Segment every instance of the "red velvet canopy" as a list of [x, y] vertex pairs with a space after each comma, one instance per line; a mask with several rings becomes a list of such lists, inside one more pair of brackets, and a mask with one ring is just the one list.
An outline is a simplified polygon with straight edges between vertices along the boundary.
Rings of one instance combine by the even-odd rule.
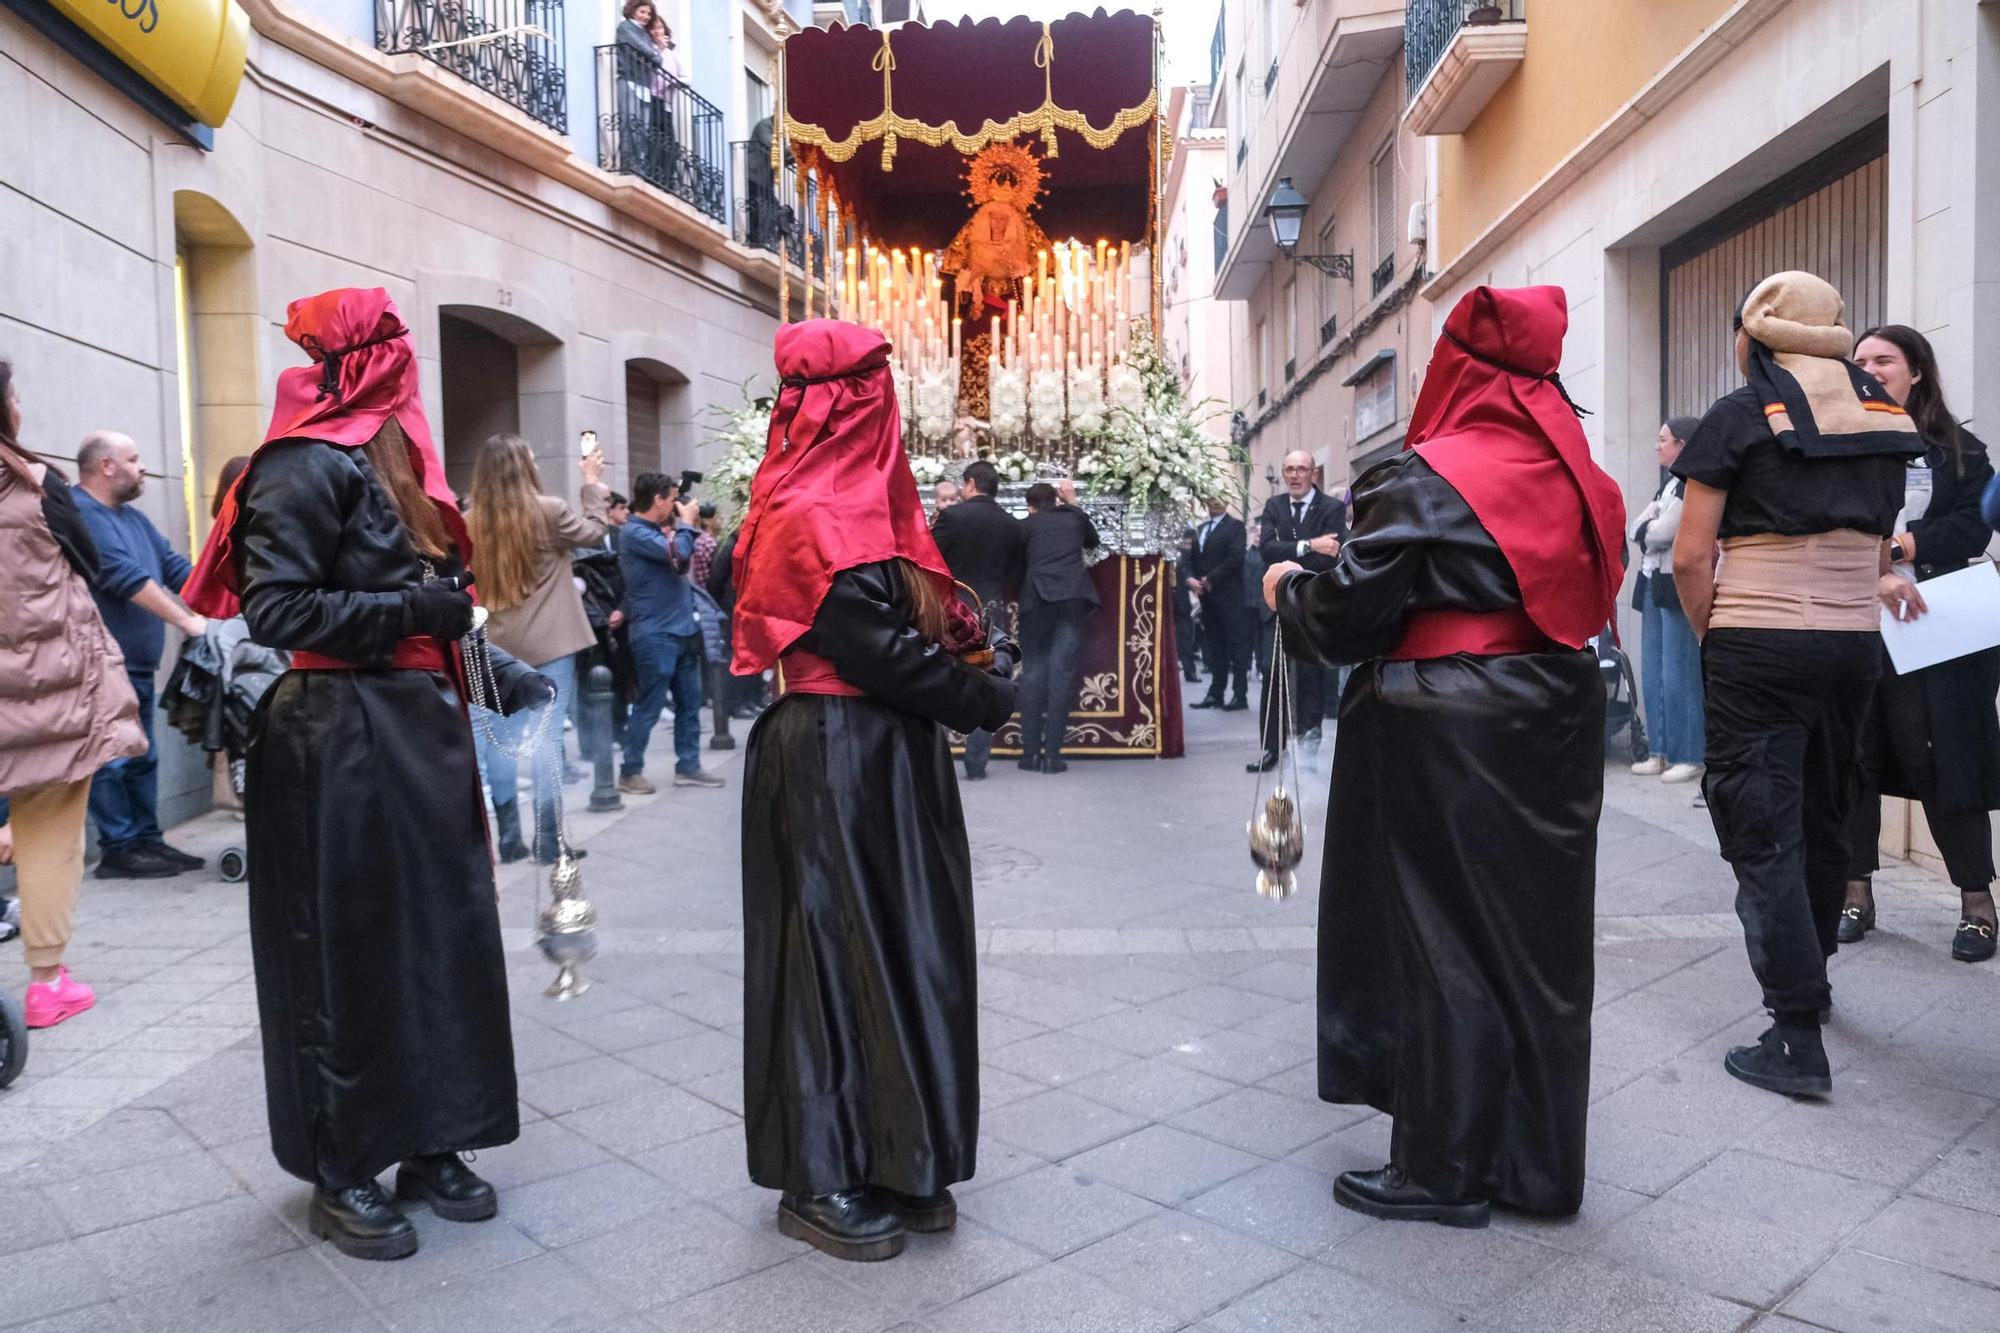
[[1025, 18], [907, 24], [887, 34], [864, 26], [806, 30], [786, 40], [784, 130], [798, 156], [831, 177], [841, 200], [877, 244], [939, 246], [963, 224], [968, 210], [962, 191], [966, 160], [991, 140], [1030, 141], [1044, 160], [1045, 188], [1035, 216], [1049, 236], [1146, 242], [1152, 170], [1150, 143], [1158, 105], [1154, 84], [1154, 27], [1149, 15], [1098, 10], [1045, 24]]

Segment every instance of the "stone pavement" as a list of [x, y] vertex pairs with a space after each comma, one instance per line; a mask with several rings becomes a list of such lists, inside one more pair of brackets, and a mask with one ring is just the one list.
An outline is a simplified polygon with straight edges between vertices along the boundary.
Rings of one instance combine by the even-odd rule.
[[[1814, 1106], [1756, 1092], [1723, 1075], [1720, 1052], [1761, 1027], [1723, 867], [1690, 792], [1612, 771], [1602, 829], [1590, 1187], [1581, 1217], [1557, 1224], [1504, 1216], [1483, 1233], [1371, 1222], [1332, 1205], [1332, 1175], [1386, 1159], [1387, 1120], [1313, 1098], [1313, 891], [1280, 905], [1256, 898], [1243, 842], [1249, 719], [1194, 713], [1184, 762], [1081, 763], [1053, 778], [1004, 765], [965, 792], [979, 881], [984, 1137], [954, 1235], [918, 1238], [891, 1264], [840, 1265], [777, 1235], [771, 1195], [746, 1184], [741, 1133], [737, 791], [673, 790], [576, 823], [608, 940], [589, 996], [561, 1006], [540, 995], [552, 971], [527, 947], [538, 875], [515, 866], [503, 878], [524, 1133], [477, 1163], [503, 1190], [499, 1220], [459, 1226], [416, 1213], [423, 1250], [399, 1264], [356, 1264], [304, 1234], [305, 1188], [276, 1170], [267, 1149], [242, 888], [199, 877], [131, 886], [87, 882], [71, 963], [102, 995], [94, 1013], [33, 1039], [27, 1075], [0, 1099], [0, 1326], [53, 1330], [575, 1329], [982, 1333], [1494, 1328], [1527, 1330], [2000, 1329], [2000, 971], [1948, 961], [1956, 898], [1942, 882], [1904, 866], [1879, 879], [1880, 931], [1835, 961], [1834, 1098]], [[176, 835], [211, 856], [241, 830], [215, 814]], [[8, 949], [0, 982], [18, 994], [23, 972]], [[1324, 775], [1309, 781], [1316, 845]]]

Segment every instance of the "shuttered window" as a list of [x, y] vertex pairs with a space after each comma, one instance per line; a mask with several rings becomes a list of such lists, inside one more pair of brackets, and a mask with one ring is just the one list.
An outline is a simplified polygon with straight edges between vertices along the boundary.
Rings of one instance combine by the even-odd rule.
[[1374, 264], [1393, 259], [1396, 242], [1395, 211], [1396, 203], [1395, 156], [1393, 141], [1374, 160], [1372, 168], [1373, 217], [1374, 225], [1374, 251], [1371, 257]]
[[1889, 319], [1885, 301], [1887, 128], [1885, 120], [1856, 135], [1720, 217], [1662, 249], [1664, 391], [1663, 416], [1697, 415], [1744, 381], [1735, 361], [1732, 317], [1754, 284], [1770, 274], [1797, 268], [1823, 277], [1839, 290], [1846, 303], [1845, 325], [1855, 334]]

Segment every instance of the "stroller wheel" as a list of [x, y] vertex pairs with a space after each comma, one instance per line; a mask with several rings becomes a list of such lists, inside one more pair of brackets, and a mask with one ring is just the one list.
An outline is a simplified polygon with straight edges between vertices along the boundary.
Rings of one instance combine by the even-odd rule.
[[235, 883], [243, 881], [247, 875], [247, 857], [243, 848], [232, 847], [225, 850], [219, 855], [217, 864], [220, 876], [224, 882]]
[[0, 1089], [9, 1086], [18, 1076], [27, 1061], [28, 1031], [19, 1005], [11, 994], [0, 993]]

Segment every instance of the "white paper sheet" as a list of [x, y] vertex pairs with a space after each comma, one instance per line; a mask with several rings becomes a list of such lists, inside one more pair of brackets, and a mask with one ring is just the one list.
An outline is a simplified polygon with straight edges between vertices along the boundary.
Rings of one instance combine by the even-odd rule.
[[1897, 674], [1904, 674], [2000, 645], [2000, 567], [1983, 562], [1920, 584], [1927, 612], [1911, 621], [1896, 621], [1885, 607], [1881, 614], [1881, 633]]

